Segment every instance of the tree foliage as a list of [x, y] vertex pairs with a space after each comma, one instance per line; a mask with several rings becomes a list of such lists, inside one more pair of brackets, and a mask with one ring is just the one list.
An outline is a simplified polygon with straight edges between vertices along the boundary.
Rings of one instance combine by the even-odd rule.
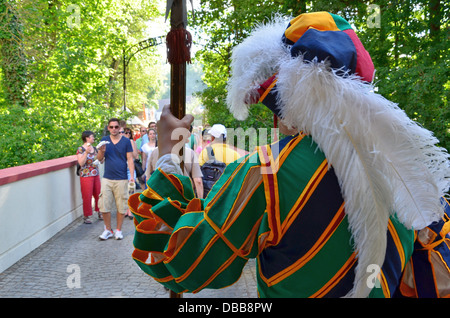
[[254, 25], [268, 19], [275, 13], [295, 16], [303, 12], [326, 11], [338, 14], [346, 18], [353, 26], [372, 57], [376, 70], [375, 86], [379, 93], [396, 103], [412, 118], [428, 129], [434, 132], [443, 147], [450, 149], [450, 109], [448, 105], [450, 87], [449, 72], [449, 24], [450, 2], [436, 0], [428, 1], [409, 0], [405, 1], [329, 1], [325, 0], [309, 1], [289, 0], [283, 1], [231, 0], [221, 1], [215, 0], [207, 1], [201, 0], [199, 10], [195, 12], [195, 29], [200, 32], [196, 35], [203, 48], [196, 54], [204, 67], [204, 78], [207, 88], [200, 95], [206, 109], [206, 116], [209, 123], [221, 122], [231, 127], [271, 127], [272, 114], [259, 105], [253, 106], [252, 113], [248, 120], [241, 122], [235, 121], [225, 105], [226, 85], [230, 71], [229, 66], [231, 49], [247, 36]]
[[91, 130], [100, 134], [108, 118], [114, 116], [125, 118], [142, 110], [142, 104], [157, 104], [146, 95], [151, 90], [157, 92], [161, 79], [158, 72], [159, 62], [154, 47], [137, 53], [129, 64], [127, 76], [127, 107], [132, 113], [123, 113], [123, 50], [147, 38], [147, 22], [160, 14], [157, 7], [158, 1], [136, 0], [0, 0], [1, 85], [0, 90], [0, 125], [3, 138], [0, 142], [0, 168], [24, 164], [74, 154], [79, 143], [82, 131]]
[[[127, 117], [123, 110], [123, 52], [147, 37], [148, 21], [164, 14], [158, 11], [159, 0], [0, 0], [0, 131], [3, 137], [0, 141], [0, 168], [18, 165], [74, 154], [82, 131], [87, 129], [100, 133], [109, 116]], [[327, 11], [344, 16], [354, 27], [373, 59], [376, 69], [375, 86], [379, 93], [398, 104], [412, 118], [434, 132], [444, 147], [450, 150], [450, 109], [448, 105], [450, 87], [449, 72], [449, 25], [450, 3], [440, 0], [421, 1], [417, 0], [341, 1], [320, 0], [314, 1], [286, 0], [199, 0], [199, 9], [189, 16], [189, 28], [193, 29], [193, 39], [200, 48], [195, 57], [203, 66], [203, 81], [206, 87], [198, 96], [206, 109], [205, 118], [207, 124], [222, 123], [228, 127], [267, 128], [273, 126], [272, 113], [260, 104], [251, 107], [249, 119], [242, 122], [236, 121], [226, 108], [226, 84], [230, 75], [229, 67], [232, 48], [248, 36], [255, 24], [264, 22], [276, 13], [295, 16], [302, 12]], [[127, 106], [134, 114], [142, 109], [142, 104], [155, 106], [164, 89], [163, 77], [154, 47], [135, 54], [128, 67], [127, 80]]]

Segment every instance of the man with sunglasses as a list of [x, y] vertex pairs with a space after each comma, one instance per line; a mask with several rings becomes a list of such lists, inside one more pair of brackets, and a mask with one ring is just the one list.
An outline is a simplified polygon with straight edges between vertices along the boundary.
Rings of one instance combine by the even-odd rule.
[[[100, 205], [100, 209], [102, 213], [105, 225], [104, 232], [98, 237], [102, 240], [106, 240], [114, 236], [115, 239], [119, 240], [123, 238], [121, 229], [124, 217], [127, 211], [128, 206], [127, 202], [128, 196], [128, 182], [134, 182], [134, 170], [133, 149], [129, 138], [124, 138], [120, 131], [121, 129], [118, 118], [111, 118], [108, 122], [108, 130], [110, 135], [102, 138], [102, 141], [108, 141], [109, 143], [99, 148], [98, 160], [105, 160], [105, 166], [104, 173], [101, 184]], [[114, 201], [117, 208], [117, 227], [114, 233], [111, 228], [111, 211], [114, 210]], [[128, 180], [127, 171], [128, 167], [131, 175], [130, 180]]]

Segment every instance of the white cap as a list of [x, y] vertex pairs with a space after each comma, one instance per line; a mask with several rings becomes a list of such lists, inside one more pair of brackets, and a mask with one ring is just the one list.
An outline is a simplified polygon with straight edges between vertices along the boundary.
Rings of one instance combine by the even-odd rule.
[[226, 139], [227, 135], [227, 132], [225, 126], [221, 124], [215, 124], [209, 129], [208, 133], [215, 137], [216, 138], [218, 138], [223, 134]]

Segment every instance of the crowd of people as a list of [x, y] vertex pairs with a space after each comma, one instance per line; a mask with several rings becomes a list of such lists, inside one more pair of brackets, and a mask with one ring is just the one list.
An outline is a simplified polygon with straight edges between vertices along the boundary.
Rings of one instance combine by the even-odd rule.
[[[81, 136], [83, 143], [77, 150], [81, 191], [83, 203], [83, 220], [85, 224], [91, 224], [93, 220], [93, 213], [97, 214], [98, 219], [104, 221], [104, 230], [99, 237], [102, 241], [113, 237], [117, 240], [124, 238], [121, 229], [125, 217], [133, 218], [128, 206], [128, 197], [137, 189], [145, 190], [147, 181], [155, 170], [159, 155], [156, 122], [152, 121], [146, 126], [141, 126], [137, 129], [128, 127], [125, 121], [114, 118], [108, 120], [107, 128], [108, 132], [97, 144], [101, 147], [95, 147], [96, 140], [95, 133], [89, 130], [84, 131]], [[206, 195], [203, 189], [203, 175], [201, 166], [208, 162], [207, 148], [211, 147], [215, 154], [215, 159], [228, 164], [239, 158], [240, 154], [226, 144], [226, 127], [220, 124], [215, 124], [211, 127], [203, 129], [199, 127], [193, 133], [193, 126], [190, 127], [190, 135], [184, 139], [184, 175], [190, 178], [194, 186], [197, 197], [202, 198]], [[117, 212], [117, 223], [114, 231], [111, 224], [111, 212]], [[103, 175], [101, 178], [100, 164], [104, 164]], [[143, 174], [138, 177], [137, 171], [142, 170]]]
[[[275, 122], [286, 137], [270, 144], [257, 146], [255, 151], [244, 157], [226, 143], [227, 128], [217, 123], [200, 134], [193, 132], [193, 116], [175, 117], [167, 104], [162, 110], [160, 120], [140, 129], [138, 139], [115, 118], [108, 121], [109, 135], [103, 137], [101, 146], [93, 147], [94, 134], [88, 130], [82, 134], [83, 145], [77, 150], [83, 201], [95, 200], [95, 211], [103, 217], [105, 228], [99, 239], [122, 238], [121, 226], [128, 209], [134, 214], [136, 227], [132, 257], [143, 271], [175, 293], [198, 292], [205, 288], [224, 288], [236, 282], [249, 258], [257, 258], [257, 287], [259, 297], [303, 298], [310, 297], [434, 298], [450, 296], [450, 205], [448, 193], [450, 186], [450, 155], [438, 143], [433, 134], [413, 121], [395, 104], [376, 93], [371, 85], [375, 70], [371, 58], [348, 21], [330, 12], [303, 13], [287, 22], [282, 16], [255, 28], [243, 42], [233, 48], [227, 98], [228, 108], [237, 120], [244, 120], [250, 115], [249, 106], [260, 102], [273, 112]], [[213, 186], [206, 187], [206, 176], [216, 177], [204, 168], [213, 164], [224, 168]], [[140, 176], [144, 192], [129, 195], [140, 170], [146, 171]], [[84, 201], [85, 223], [91, 222], [92, 206]], [[117, 208], [117, 229], [112, 231], [111, 212]], [[104, 173], [100, 183], [98, 163], [104, 163]]]

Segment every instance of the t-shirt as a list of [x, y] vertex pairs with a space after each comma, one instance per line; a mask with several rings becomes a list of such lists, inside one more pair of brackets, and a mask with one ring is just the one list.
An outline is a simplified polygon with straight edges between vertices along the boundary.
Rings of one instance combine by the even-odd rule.
[[147, 167], [148, 162], [152, 152], [157, 148], [154, 146], [149, 146], [147, 142], [146, 144], [143, 144], [141, 148], [142, 152], [144, 152], [147, 156], [146, 162], [144, 163], [144, 167]]
[[142, 139], [142, 137], [138, 138], [136, 141], [136, 145], [138, 150], [141, 151]]
[[[98, 166], [94, 164], [98, 152], [96, 148], [94, 148], [94, 152], [92, 153], [88, 153], [87, 156], [85, 164], [81, 166], [80, 173], [80, 177], [87, 177], [98, 176], [99, 174]], [[78, 154], [82, 154], [86, 151], [82, 146], [77, 149], [77, 156]]]
[[127, 154], [128, 152], [132, 153], [133, 151], [132, 145], [130, 139], [122, 137], [117, 144], [112, 143], [110, 136], [104, 136], [101, 140], [109, 141], [111, 143], [106, 144], [105, 157], [105, 168], [103, 177], [108, 179], [115, 180], [128, 180], [127, 173]]
[[148, 143], [149, 139], [148, 140], [148, 136], [149, 135], [145, 134], [140, 138], [142, 138], [140, 150], [142, 151], [142, 146], [147, 143]]
[[[238, 152], [231, 148], [226, 144], [220, 143], [212, 143], [208, 146], [211, 146], [213, 150], [215, 159], [222, 162], [226, 163], [227, 165], [241, 157]], [[201, 166], [206, 162], [209, 160], [208, 152], [207, 151], [207, 147], [205, 147], [202, 151], [199, 156], [199, 163]]]

